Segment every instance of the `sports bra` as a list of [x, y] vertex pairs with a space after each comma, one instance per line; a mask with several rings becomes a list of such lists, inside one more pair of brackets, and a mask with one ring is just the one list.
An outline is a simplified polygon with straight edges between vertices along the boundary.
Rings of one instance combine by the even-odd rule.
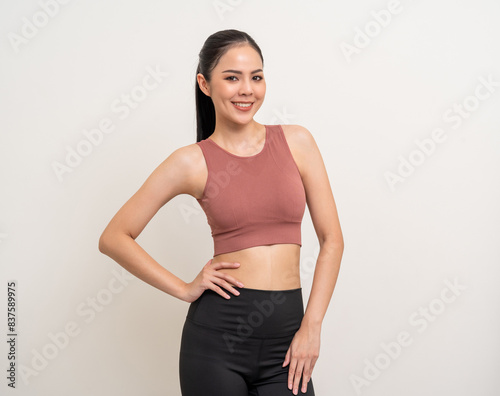
[[214, 243], [214, 256], [250, 247], [283, 243], [291, 243], [301, 245], [301, 224], [306, 204], [305, 191], [299, 171], [286, 140], [281, 125], [265, 125], [266, 137], [263, 149], [257, 154], [250, 156], [238, 156], [225, 150], [211, 139], [207, 138], [197, 143], [203, 152], [208, 171], [208, 175], [202, 198], [197, 200], [206, 215]]

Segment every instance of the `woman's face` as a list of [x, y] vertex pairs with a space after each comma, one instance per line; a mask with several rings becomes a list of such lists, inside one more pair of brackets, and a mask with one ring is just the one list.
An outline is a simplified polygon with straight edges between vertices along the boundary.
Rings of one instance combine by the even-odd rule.
[[202, 74], [197, 74], [198, 82], [203, 92], [211, 97], [215, 107], [217, 124], [229, 122], [244, 124], [250, 122], [263, 103], [266, 90], [266, 84], [264, 78], [262, 61], [257, 51], [249, 45], [242, 45], [230, 49], [220, 58], [219, 62], [213, 70], [210, 83], [206, 82]]

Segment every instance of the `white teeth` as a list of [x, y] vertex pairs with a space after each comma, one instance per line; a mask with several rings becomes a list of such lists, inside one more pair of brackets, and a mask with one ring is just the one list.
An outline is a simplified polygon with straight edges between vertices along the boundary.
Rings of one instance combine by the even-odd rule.
[[242, 107], [249, 107], [253, 104], [251, 103], [233, 103], [237, 106]]

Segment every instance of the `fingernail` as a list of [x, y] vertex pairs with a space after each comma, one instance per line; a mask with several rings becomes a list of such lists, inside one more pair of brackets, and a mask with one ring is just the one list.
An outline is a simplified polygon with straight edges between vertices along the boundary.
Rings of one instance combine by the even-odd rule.
[[238, 283], [240, 287], [244, 287], [243, 283], [240, 282]]

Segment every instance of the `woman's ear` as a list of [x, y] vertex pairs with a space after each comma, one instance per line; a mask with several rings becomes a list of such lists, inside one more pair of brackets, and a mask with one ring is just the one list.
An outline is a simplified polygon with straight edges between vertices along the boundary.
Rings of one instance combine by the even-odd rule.
[[210, 97], [210, 92], [208, 83], [203, 75], [204, 74], [198, 73], [197, 76], [197, 81], [201, 91], [207, 96]]

